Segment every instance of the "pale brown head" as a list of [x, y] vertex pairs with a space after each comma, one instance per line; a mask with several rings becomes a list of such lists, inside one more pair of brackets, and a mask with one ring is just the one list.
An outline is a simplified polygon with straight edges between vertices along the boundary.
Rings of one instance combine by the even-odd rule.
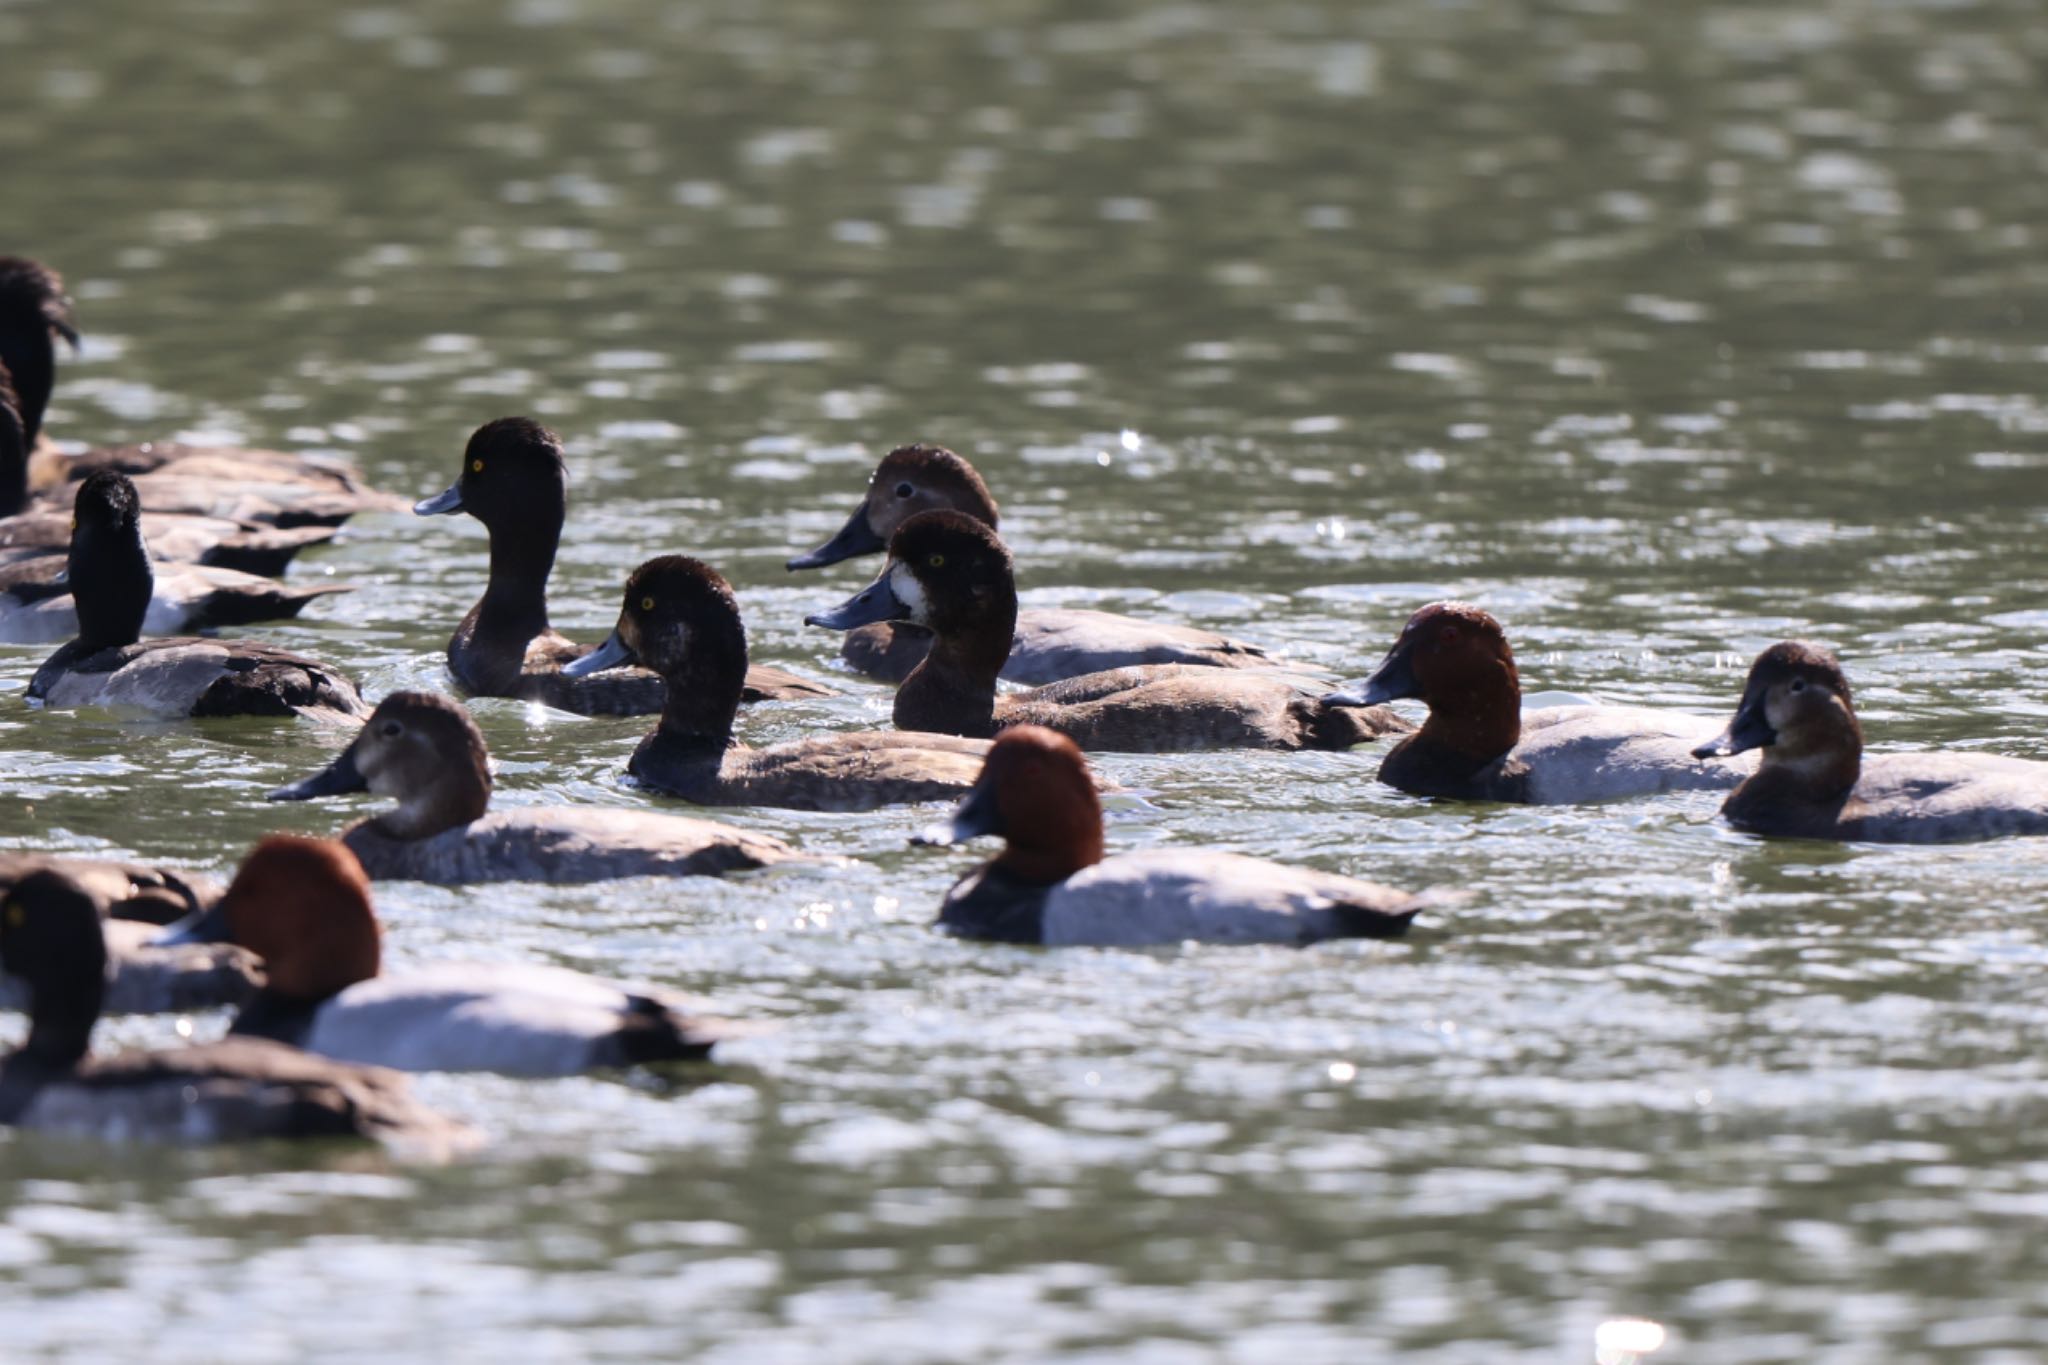
[[381, 702], [348, 748], [320, 773], [269, 794], [272, 800], [297, 800], [366, 790], [399, 801], [398, 808], [382, 813], [370, 822], [375, 831], [396, 839], [416, 840], [477, 820], [487, 811], [492, 785], [485, 742], [466, 708], [452, 698], [433, 693], [406, 691], [390, 694]]
[[1782, 641], [1762, 651], [1753, 663], [1735, 716], [1721, 736], [1693, 751], [1696, 757], [1731, 755], [1765, 747], [1765, 764], [1839, 768], [1846, 759], [1852, 767], [1860, 760], [1863, 738], [1847, 679], [1831, 652], [1804, 641]]
[[859, 555], [879, 552], [888, 547], [897, 529], [911, 517], [925, 511], [946, 510], [964, 513], [992, 529], [998, 525], [998, 507], [978, 472], [966, 459], [943, 447], [920, 443], [895, 448], [877, 465], [861, 505], [838, 534], [817, 549], [787, 562], [791, 570], [821, 567]]

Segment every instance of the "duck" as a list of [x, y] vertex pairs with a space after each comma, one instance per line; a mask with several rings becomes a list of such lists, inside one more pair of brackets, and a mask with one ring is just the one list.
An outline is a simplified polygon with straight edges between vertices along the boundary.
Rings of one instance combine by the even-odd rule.
[[[212, 881], [159, 866], [124, 861], [26, 853], [0, 854], [0, 899], [23, 879], [43, 870], [59, 872], [90, 897], [101, 921], [110, 970], [102, 1010], [109, 1014], [180, 1012], [240, 1003], [252, 996], [262, 977], [261, 963], [245, 950], [224, 944], [160, 947], [151, 942], [162, 926], [202, 910], [219, 897], [220, 887]], [[27, 1010], [28, 985], [17, 977], [0, 976], [0, 1009]]]
[[1712, 719], [1651, 708], [1577, 704], [1522, 711], [1519, 675], [1504, 630], [1494, 616], [1469, 603], [1444, 600], [1414, 611], [1384, 661], [1360, 690], [1332, 692], [1324, 699], [1334, 705], [1375, 705], [1399, 699], [1419, 699], [1430, 708], [1424, 726], [1392, 747], [1381, 764], [1377, 780], [1411, 794], [1451, 799], [1530, 804], [1575, 804], [1684, 791], [1732, 789], [1752, 766], [1746, 763], [1702, 765], [1691, 760], [1691, 750], [1715, 729]]
[[592, 655], [567, 666], [572, 674], [635, 661], [655, 670], [668, 685], [659, 725], [637, 746], [627, 770], [643, 786], [702, 805], [755, 805], [818, 811], [865, 811], [888, 805], [954, 800], [970, 790], [987, 751], [987, 741], [930, 733], [836, 733], [755, 749], [738, 742], [733, 732], [747, 665], [747, 637], [731, 585], [710, 566], [687, 556], [671, 555], [645, 561], [628, 579], [617, 627]]
[[1809, 642], [1786, 639], [1762, 651], [1753, 662], [1734, 718], [1720, 734], [1693, 750], [1701, 760], [1761, 750], [1761, 765], [1725, 800], [1720, 813], [1735, 829], [1757, 834], [1851, 842], [1927, 844], [1969, 842], [2007, 836], [2048, 834], [2048, 763], [1973, 752], [1915, 752], [1866, 755], [1848, 681], [1833, 653]]
[[1335, 938], [1400, 939], [1422, 909], [1454, 899], [1438, 892], [1410, 893], [1344, 876], [1208, 849], [1159, 848], [1105, 856], [1101, 808], [1085, 756], [1069, 738], [1045, 727], [1022, 725], [1005, 730], [996, 738], [972, 792], [948, 821], [923, 830], [913, 842], [944, 846], [991, 834], [1005, 838], [1004, 852], [962, 877], [944, 897], [937, 927], [964, 938], [1050, 946], [1159, 946], [1193, 941], [1222, 944], [1272, 943], [1302, 945]]
[[[469, 437], [457, 481], [440, 494], [416, 503], [415, 514], [429, 516], [466, 512], [484, 524], [490, 536], [490, 570], [485, 593], [458, 626], [448, 645], [448, 667], [459, 685], [472, 695], [521, 697], [583, 715], [637, 715], [659, 713], [665, 701], [661, 677], [641, 668], [565, 674], [563, 665], [588, 656], [592, 648], [566, 639], [549, 626], [546, 593], [566, 515], [567, 479], [560, 437], [534, 419], [514, 416], [488, 422]], [[748, 670], [743, 701], [832, 696], [833, 690], [779, 668], [757, 666]]]
[[15, 883], [0, 903], [0, 969], [25, 983], [30, 1021], [26, 1042], [0, 1062], [0, 1125], [76, 1138], [196, 1144], [278, 1138], [370, 1138], [422, 1155], [447, 1155], [476, 1146], [475, 1131], [435, 1112], [413, 1097], [406, 1078], [394, 1072], [334, 1062], [262, 1037], [233, 1037], [215, 1043], [90, 1057], [91, 1034], [106, 1001], [108, 959], [92, 896], [63, 872], [45, 867]]
[[25, 448], [31, 453], [30, 482], [60, 502], [69, 496], [65, 487], [100, 469], [114, 469], [136, 478], [145, 509], [158, 514], [185, 513], [257, 522], [280, 527], [337, 526], [359, 511], [402, 509], [403, 502], [365, 485], [356, 471], [344, 463], [271, 451], [159, 441], [97, 449], [67, 456], [42, 448], [43, 422], [54, 387], [58, 339], [77, 349], [81, 341], [60, 276], [47, 266], [24, 257], [0, 255], [0, 363], [8, 372], [24, 418]]
[[[1254, 645], [1206, 630], [1089, 609], [1020, 608], [1010, 651], [998, 675], [1007, 681], [1035, 686], [1124, 666], [1174, 664], [1203, 667], [1268, 669], [1296, 667]], [[992, 530], [999, 529], [998, 507], [981, 476], [968, 460], [942, 446], [920, 443], [893, 448], [874, 469], [866, 495], [842, 529], [818, 548], [786, 561], [789, 571], [813, 569], [885, 550], [897, 529], [911, 516], [930, 510], [952, 510], [974, 517]], [[906, 620], [869, 623], [846, 632], [841, 659], [861, 675], [899, 685], [931, 650], [931, 633]]]
[[381, 973], [380, 931], [366, 874], [346, 847], [334, 841], [273, 834], [256, 845], [215, 907], [165, 936], [172, 941], [231, 941], [256, 952], [267, 966], [267, 984], [236, 1016], [230, 1036], [269, 1038], [340, 1060], [413, 1071], [489, 1071], [529, 1077], [560, 1076], [645, 1062], [706, 1059], [718, 1041], [749, 1030], [738, 1024], [700, 1016], [678, 995], [599, 979], [559, 967], [512, 963], [439, 962], [388, 976]]
[[489, 812], [492, 783], [485, 740], [464, 706], [446, 695], [402, 690], [384, 697], [349, 746], [321, 772], [268, 794], [270, 800], [291, 801], [362, 791], [397, 798], [399, 806], [351, 826], [340, 838], [372, 878], [383, 880], [412, 880], [450, 885], [509, 880], [570, 884], [639, 876], [715, 875], [800, 860], [802, 856], [780, 840], [721, 823], [653, 812], [597, 807], [543, 806]]
[[875, 622], [907, 619], [933, 632], [933, 648], [897, 691], [892, 715], [897, 727], [985, 738], [1010, 725], [1032, 723], [1062, 732], [1090, 751], [1163, 752], [1221, 748], [1341, 749], [1411, 727], [1386, 708], [1330, 705], [1316, 698], [1322, 684], [1289, 675], [1180, 665], [1136, 665], [1071, 678], [1018, 694], [997, 697], [997, 684], [1018, 611], [1011, 555], [994, 530], [966, 513], [934, 509], [906, 519], [891, 540], [888, 563], [871, 585], [835, 609], [806, 617], [806, 623], [844, 631]]
[[300, 715], [315, 718], [363, 718], [369, 712], [352, 680], [330, 665], [260, 642], [181, 637], [143, 639], [156, 579], [142, 541], [138, 500], [127, 476], [103, 469], [88, 477], [80, 486], [66, 574], [77, 615], [77, 635], [39, 666], [27, 689], [27, 699], [56, 709], [93, 705], [138, 709], [157, 716]]

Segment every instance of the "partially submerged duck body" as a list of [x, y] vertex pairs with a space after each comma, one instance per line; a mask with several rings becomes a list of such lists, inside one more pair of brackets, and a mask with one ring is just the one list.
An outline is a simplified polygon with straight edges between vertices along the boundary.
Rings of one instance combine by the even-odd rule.
[[[999, 675], [1008, 682], [1037, 685], [1120, 667], [1161, 664], [1225, 668], [1272, 668], [1289, 666], [1260, 648], [1210, 631], [1088, 609], [1026, 608], [1018, 612], [1012, 643]], [[893, 449], [874, 470], [866, 495], [842, 530], [820, 547], [787, 563], [791, 570], [817, 568], [860, 555], [884, 552], [900, 526], [912, 516], [932, 510], [954, 510], [996, 529], [999, 509], [981, 477], [967, 460], [938, 445], [916, 444]], [[876, 622], [849, 630], [842, 644], [842, 658], [858, 673], [886, 682], [902, 683], [931, 651], [932, 633], [911, 622]]]
[[1721, 811], [1734, 828], [1758, 834], [1845, 841], [1924, 844], [1966, 842], [2009, 836], [2048, 834], [2048, 764], [1979, 753], [1937, 752], [1866, 755], [1848, 681], [1831, 653], [1805, 642], [1785, 641], [1764, 651], [1753, 664], [1736, 716], [1719, 736], [1695, 749], [1700, 758], [1762, 749], [1762, 766], [1726, 800]]
[[[140, 630], [147, 634], [165, 635], [243, 625], [297, 616], [309, 603], [324, 596], [353, 590], [345, 584], [302, 586], [234, 570], [189, 563], [168, 563], [151, 570], [151, 589]], [[0, 563], [0, 642], [30, 644], [64, 640], [79, 633], [79, 619], [74, 596], [68, 589], [68, 556], [45, 552]]]

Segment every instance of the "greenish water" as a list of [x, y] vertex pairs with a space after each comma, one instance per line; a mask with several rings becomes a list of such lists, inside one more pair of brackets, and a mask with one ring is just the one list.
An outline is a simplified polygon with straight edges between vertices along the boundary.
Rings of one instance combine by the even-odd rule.
[[[2048, 284], [2039, 8], [2004, 3], [1150, 4], [671, 4], [550, 0], [380, 8], [0, 3], [0, 244], [66, 270], [89, 345], [62, 373], [52, 432], [87, 442], [184, 432], [341, 453], [413, 497], [444, 487], [471, 428], [508, 411], [545, 417], [571, 449], [572, 520], [552, 595], [558, 624], [596, 639], [628, 567], [663, 550], [704, 555], [740, 586], [757, 657], [831, 678], [837, 638], [799, 625], [873, 566], [791, 577], [780, 562], [837, 527], [879, 452], [922, 437], [968, 453], [995, 486], [1032, 602], [1098, 605], [1222, 627], [1357, 677], [1415, 604], [1459, 593], [1506, 619], [1531, 687], [1723, 711], [1759, 646], [1798, 633], [1840, 649], [1879, 747], [1947, 744], [2045, 759]], [[683, 1358], [717, 1361], [1591, 1361], [1602, 1321], [1653, 1318], [1685, 1362], [2033, 1361], [2048, 1353], [2048, 1077], [2040, 843], [1927, 850], [1768, 845], [1725, 831], [1708, 796], [1563, 810], [1436, 808], [1377, 787], [1369, 752], [1103, 759], [1162, 808], [1117, 822], [1113, 847], [1208, 844], [1478, 895], [1395, 946], [1051, 954], [942, 941], [924, 926], [966, 856], [906, 847], [930, 811], [741, 818], [860, 864], [722, 883], [381, 890], [392, 958], [529, 957], [675, 984], [784, 1026], [717, 1072], [547, 1083], [433, 1076], [422, 1089], [492, 1134], [485, 1156], [447, 1169], [259, 1150], [189, 1154], [0, 1141], [0, 1320], [8, 1359]], [[310, 725], [143, 725], [26, 710], [19, 694], [42, 651], [0, 647], [0, 846], [119, 850], [225, 872], [268, 829], [334, 830], [356, 807], [266, 807], [259, 793], [325, 761]], [[441, 645], [483, 580], [479, 528], [384, 515], [294, 568], [360, 585], [263, 635], [347, 662], [373, 691], [442, 683]], [[479, 703], [503, 802], [650, 803], [618, 780], [641, 726]], [[751, 742], [885, 720], [886, 692], [851, 684], [843, 698], [752, 711]], [[109, 1040], [171, 1041], [176, 1020], [119, 1020]]]

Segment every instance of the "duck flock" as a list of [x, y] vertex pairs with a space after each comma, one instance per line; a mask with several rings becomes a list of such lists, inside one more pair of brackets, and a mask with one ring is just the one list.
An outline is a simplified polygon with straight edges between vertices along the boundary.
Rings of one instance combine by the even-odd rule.
[[[552, 630], [545, 593], [566, 516], [566, 473], [560, 440], [537, 421], [506, 416], [473, 433], [454, 484], [411, 510], [475, 516], [491, 533], [487, 586], [448, 642], [448, 673], [463, 694], [527, 699], [574, 713], [657, 717], [626, 769], [641, 789], [691, 805], [861, 812], [903, 803], [954, 803], [917, 841], [938, 845], [999, 836], [1003, 851], [958, 880], [936, 913], [939, 928], [965, 937], [1048, 946], [1273, 943], [1402, 936], [1420, 911], [1459, 900], [1221, 852], [1176, 848], [1105, 855], [1101, 790], [1084, 753], [1386, 746], [1379, 781], [1437, 800], [1558, 804], [1719, 789], [1730, 825], [1759, 835], [1922, 844], [2048, 833], [2048, 764], [1975, 753], [1864, 753], [1848, 679], [1827, 650], [1786, 640], [1757, 656], [1730, 721], [1643, 708], [1575, 704], [1523, 711], [1515, 659], [1500, 622], [1476, 605], [1439, 601], [1415, 611], [1362, 687], [1338, 691], [1317, 671], [1211, 632], [1087, 610], [1021, 608], [994, 497], [970, 462], [937, 445], [903, 445], [881, 460], [844, 528], [789, 569], [884, 555], [872, 584], [805, 621], [841, 633], [849, 672], [896, 688], [891, 730], [824, 734], [757, 750], [734, 734], [740, 707], [831, 691], [783, 670], [751, 664], [738, 601], [715, 567], [681, 554], [649, 558], [625, 580], [615, 630], [593, 647]], [[748, 1024], [709, 1016], [677, 995], [540, 965], [444, 963], [384, 974], [372, 880], [593, 882], [618, 877], [718, 875], [806, 858], [782, 839], [677, 811], [538, 805], [493, 812], [490, 755], [464, 704], [451, 695], [401, 690], [368, 704], [344, 668], [253, 640], [199, 633], [293, 615], [330, 589], [286, 582], [289, 562], [359, 511], [405, 507], [336, 463], [271, 452], [158, 443], [58, 454], [41, 433], [62, 343], [79, 340], [58, 274], [24, 258], [0, 258], [0, 642], [56, 644], [26, 687], [26, 705], [176, 717], [293, 716], [359, 727], [341, 755], [271, 800], [369, 792], [393, 803], [330, 840], [271, 835], [250, 852], [225, 890], [165, 868], [26, 852], [0, 854], [0, 1005], [28, 1012], [28, 1039], [0, 1064], [0, 1123], [129, 1141], [363, 1135], [429, 1152], [466, 1148], [478, 1135], [411, 1096], [401, 1071], [478, 1070], [542, 1077], [645, 1062], [706, 1059]], [[211, 1044], [93, 1056], [89, 1043], [100, 1014], [234, 1007], [228, 1036]], [[1406, 698], [1428, 708], [1419, 728], [1385, 706]]]

